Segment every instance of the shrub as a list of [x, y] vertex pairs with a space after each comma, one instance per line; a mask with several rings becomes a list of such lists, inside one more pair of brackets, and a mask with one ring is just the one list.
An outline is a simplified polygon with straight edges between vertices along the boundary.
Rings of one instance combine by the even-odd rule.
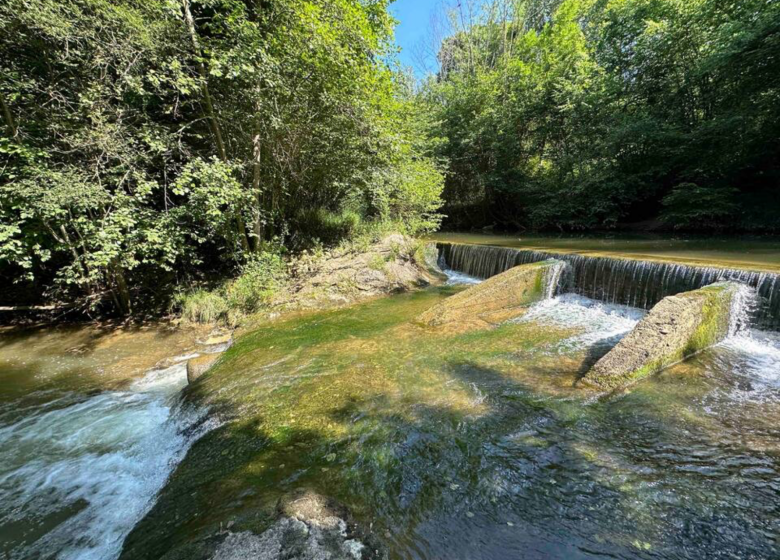
[[330, 211], [323, 208], [300, 210], [295, 217], [295, 230], [305, 239], [311, 240], [316, 239], [327, 245], [332, 245], [345, 238], [350, 237], [357, 231], [361, 223], [361, 217], [357, 212], [346, 210], [339, 212]]
[[263, 305], [267, 304], [285, 280], [286, 274], [286, 268], [284, 260], [278, 252], [263, 252], [252, 256], [250, 260], [242, 268], [241, 274], [234, 280], [225, 285], [225, 292], [229, 308], [244, 314], [249, 314], [260, 310]]
[[179, 294], [176, 298], [175, 305], [180, 309], [182, 317], [184, 320], [196, 323], [211, 323], [221, 321], [226, 319], [229, 307], [226, 298], [217, 291], [211, 291], [200, 289], [193, 292]]
[[174, 307], [179, 310], [184, 320], [197, 323], [209, 323], [222, 322], [232, 325], [237, 324], [243, 316], [256, 312], [262, 309], [286, 282], [287, 274], [286, 265], [279, 251], [270, 250], [252, 255], [247, 263], [242, 266], [239, 276], [212, 290], [200, 289], [191, 292], [179, 294], [174, 300]]
[[662, 200], [665, 207], [662, 217], [665, 221], [673, 224], [678, 228], [693, 227], [719, 229], [725, 227], [737, 211], [738, 206], [734, 199], [737, 190], [732, 188], [702, 187], [693, 183], [680, 183]]

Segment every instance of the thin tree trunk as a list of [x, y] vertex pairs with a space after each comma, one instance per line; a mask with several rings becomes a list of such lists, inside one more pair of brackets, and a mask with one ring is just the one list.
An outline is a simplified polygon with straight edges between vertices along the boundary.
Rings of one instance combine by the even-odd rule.
[[124, 315], [129, 315], [132, 311], [131, 301], [127, 284], [123, 271], [120, 265], [114, 259], [111, 266], [111, 272], [115, 284], [115, 288], [113, 291], [115, 295], [115, 301], [119, 308], [120, 313]]
[[81, 271], [81, 281], [88, 296], [93, 293], [92, 287], [89, 281], [89, 269], [85, 262], [83, 262], [74, 243], [72, 242], [65, 226], [61, 224], [60, 227], [61, 236], [57, 234], [53, 227], [47, 222], [43, 221], [44, 225], [50, 232], [55, 240], [68, 248], [74, 259], [74, 263], [78, 263], [79, 268]]
[[225, 162], [227, 159], [226, 152], [219, 124], [216, 118], [208, 86], [208, 75], [201, 58], [202, 54], [200, 47], [194, 20], [190, 8], [189, 0], [182, 0], [185, 21], [187, 26], [196, 59], [197, 68], [202, 80], [202, 92], [208, 120], [215, 138], [218, 156]]
[[256, 203], [256, 210], [257, 214], [254, 225], [255, 245], [255, 251], [258, 252], [260, 248], [263, 236], [262, 211], [263, 211], [262, 202], [262, 195], [260, 191], [261, 169], [261, 158], [262, 150], [260, 133], [257, 131], [253, 138], [253, 172], [252, 191], [255, 197]]
[[5, 123], [9, 130], [11, 139], [17, 137], [18, 130], [12, 114], [8, 106], [5, 101], [4, 96], [1, 92], [0, 95], [0, 108], [2, 109], [3, 117]]

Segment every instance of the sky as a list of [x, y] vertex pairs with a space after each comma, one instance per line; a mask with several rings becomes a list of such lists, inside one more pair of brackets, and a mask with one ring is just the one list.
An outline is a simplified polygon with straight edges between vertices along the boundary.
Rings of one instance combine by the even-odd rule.
[[429, 28], [431, 15], [440, 7], [442, 0], [396, 0], [390, 6], [390, 10], [394, 17], [400, 21], [395, 31], [396, 42], [401, 49], [399, 57], [403, 65], [413, 67], [418, 77], [422, 77], [421, 69], [417, 67], [416, 61], [413, 54], [416, 45], [425, 39]]

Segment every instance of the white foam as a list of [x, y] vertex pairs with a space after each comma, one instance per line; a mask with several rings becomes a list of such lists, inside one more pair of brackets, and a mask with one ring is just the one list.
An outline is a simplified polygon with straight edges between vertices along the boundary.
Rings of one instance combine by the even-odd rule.
[[516, 321], [521, 322], [535, 322], [543, 324], [549, 324], [560, 327], [578, 329], [579, 333], [563, 341], [559, 348], [567, 350], [588, 347], [603, 341], [620, 338], [629, 332], [647, 312], [643, 310], [621, 305], [609, 304], [573, 294], [564, 294], [533, 305], [526, 314]]
[[780, 336], [776, 333], [770, 333], [753, 330], [743, 330], [725, 340], [720, 346], [732, 355], [732, 359], [729, 360], [731, 372], [753, 382], [754, 391], [763, 392], [767, 390], [774, 392], [780, 389]]
[[106, 392], [88, 397], [70, 394], [55, 407], [44, 406], [14, 423], [0, 428], [0, 524], [37, 520], [60, 512], [64, 520], [49, 529], [41, 538], [25, 547], [23, 557], [54, 557], [65, 560], [110, 560], [118, 557], [124, 538], [152, 505], [156, 495], [195, 437], [185, 435], [185, 429], [197, 420], [195, 413], [173, 412], [179, 391], [186, 382], [185, 364], [177, 364], [169, 368], [152, 371], [125, 391]]
[[483, 280], [460, 272], [448, 269], [443, 269], [443, 271], [447, 277], [446, 285], [474, 285], [483, 282]]

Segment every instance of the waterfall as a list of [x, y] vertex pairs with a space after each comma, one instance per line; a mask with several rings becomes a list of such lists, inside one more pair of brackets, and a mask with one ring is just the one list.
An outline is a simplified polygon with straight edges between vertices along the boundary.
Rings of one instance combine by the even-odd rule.
[[568, 273], [571, 267], [569, 263], [556, 259], [546, 272], [543, 283], [545, 295], [545, 299], [552, 299], [558, 293], [559, 289], [568, 282], [563, 281]]
[[481, 278], [488, 278], [519, 265], [553, 259], [564, 261], [570, 265], [568, 274], [571, 291], [577, 294], [609, 303], [619, 304], [648, 309], [667, 296], [696, 289], [720, 281], [734, 281], [742, 283], [755, 289], [758, 300], [755, 305], [754, 320], [757, 327], [780, 331], [780, 283], [778, 274], [725, 268], [693, 266], [671, 263], [645, 261], [607, 257], [593, 257], [574, 254], [556, 253], [489, 246], [437, 243], [440, 260], [450, 269]]

